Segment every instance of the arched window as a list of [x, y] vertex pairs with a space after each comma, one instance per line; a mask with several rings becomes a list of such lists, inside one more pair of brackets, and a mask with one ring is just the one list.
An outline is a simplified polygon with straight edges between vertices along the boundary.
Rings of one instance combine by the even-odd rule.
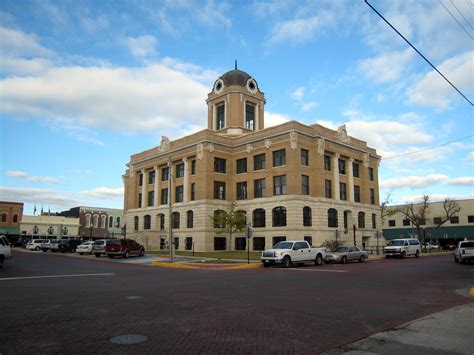
[[272, 226], [275, 227], [282, 226], [286, 226], [286, 208], [281, 206], [277, 206], [279, 207], [275, 207], [272, 211]]
[[372, 229], [376, 229], [376, 214], [372, 214]]
[[116, 227], [119, 228], [120, 227], [121, 219], [122, 218], [118, 217], [116, 219]]
[[165, 228], [165, 215], [161, 213], [157, 215], [157, 225], [159, 230], [164, 230]]
[[7, 223], [7, 213], [2, 213], [1, 218], [1, 222], [5, 223], [6, 221]]
[[144, 218], [144, 229], [147, 230], [151, 228], [151, 216], [149, 215], [145, 215]]
[[107, 228], [107, 217], [106, 215], [102, 215], [101, 218], [101, 223], [100, 228], [105, 228], [103, 229]]
[[338, 214], [336, 209], [331, 208], [329, 209], [328, 210], [328, 227], [338, 227]]
[[97, 215], [93, 215], [93, 224], [94, 228], [98, 228], [99, 226], [99, 216]]
[[113, 216], [110, 216], [109, 219], [109, 228], [112, 228], [113, 226]]
[[191, 210], [187, 211], [187, 228], [193, 228], [193, 212], [194, 211]]
[[358, 225], [359, 229], [364, 229], [365, 227], [365, 213], [363, 212], [359, 212], [358, 215]]
[[223, 228], [225, 225], [225, 218], [226, 212], [222, 210], [215, 210], [214, 213], [214, 228]]
[[351, 212], [352, 211], [347, 210], [345, 210], [343, 214], [343, 218], [344, 228], [345, 233], [348, 233], [349, 229], [349, 216]]
[[13, 217], [13, 223], [18, 223], [18, 214], [14, 214]]
[[179, 212], [173, 212], [172, 215], [172, 229], [179, 229], [180, 227], [180, 216]]
[[90, 214], [86, 214], [85, 218], [86, 218], [85, 226], [87, 227], [91, 227], [91, 216]]
[[256, 208], [253, 212], [253, 220], [252, 225], [254, 228], [265, 227], [265, 210], [261, 208], [257, 209]]
[[139, 218], [140, 217], [136, 216], [134, 218], [134, 230], [137, 231], [138, 231], [139, 227]]
[[312, 226], [312, 212], [310, 207], [309, 206], [305, 206], [304, 208], [303, 206], [303, 225], [306, 226]]

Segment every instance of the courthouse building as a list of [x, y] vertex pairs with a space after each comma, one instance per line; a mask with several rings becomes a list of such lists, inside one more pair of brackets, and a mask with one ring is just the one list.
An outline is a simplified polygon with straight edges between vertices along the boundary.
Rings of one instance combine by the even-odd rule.
[[379, 204], [378, 170], [380, 156], [363, 141], [348, 135], [344, 125], [333, 131], [318, 124], [308, 125], [293, 121], [265, 129], [265, 97], [254, 78], [236, 68], [217, 79], [206, 101], [208, 106], [208, 129], [172, 141], [163, 136], [160, 146], [132, 155], [123, 178], [125, 190], [124, 212], [127, 228], [127, 237], [133, 238], [154, 250], [168, 244], [169, 219], [168, 208], [168, 190], [171, 185], [173, 242], [178, 250], [212, 251], [217, 250], [245, 250], [247, 241], [242, 233], [236, 233], [231, 240], [216, 228], [211, 217], [226, 210], [232, 202], [237, 202], [237, 209], [243, 211], [254, 232], [250, 242], [250, 250], [260, 250], [270, 247], [280, 240], [305, 239], [318, 246], [324, 241], [337, 239], [352, 245], [354, 229], [358, 245], [375, 246], [381, 230]]

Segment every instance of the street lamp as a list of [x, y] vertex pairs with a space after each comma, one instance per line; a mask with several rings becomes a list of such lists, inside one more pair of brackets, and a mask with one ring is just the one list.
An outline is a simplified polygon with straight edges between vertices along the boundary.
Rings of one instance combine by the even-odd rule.
[[356, 246], [356, 230], [357, 228], [355, 224], [353, 226], [353, 236], [354, 246]]
[[93, 230], [93, 226], [91, 223], [90, 228], [90, 239], [92, 242], [92, 234]]

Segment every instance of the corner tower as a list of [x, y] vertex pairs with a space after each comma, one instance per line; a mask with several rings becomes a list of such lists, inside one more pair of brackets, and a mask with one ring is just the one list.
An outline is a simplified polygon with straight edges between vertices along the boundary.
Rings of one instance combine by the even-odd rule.
[[262, 130], [264, 127], [264, 110], [265, 98], [263, 92], [260, 91], [256, 80], [247, 73], [237, 69], [237, 63], [235, 69], [227, 72], [217, 79], [214, 84], [212, 92], [209, 93], [206, 101], [208, 105], [208, 129], [215, 131], [221, 131], [228, 134], [242, 134], [240, 133]]

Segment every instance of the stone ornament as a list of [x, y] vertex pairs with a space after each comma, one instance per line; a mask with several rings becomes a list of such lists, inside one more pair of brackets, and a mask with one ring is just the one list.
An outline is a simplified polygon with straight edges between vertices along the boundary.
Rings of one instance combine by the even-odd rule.
[[318, 139], [317, 144], [317, 151], [320, 156], [324, 155], [325, 151], [325, 139], [321, 137], [321, 138]]
[[160, 146], [160, 150], [163, 151], [168, 151], [170, 148], [170, 142], [168, 137], [166, 136], [162, 136]]
[[214, 145], [213, 143], [209, 143], [207, 148], [209, 152], [212, 152], [210, 153], [214, 152], [215, 148], [214, 149]]
[[264, 144], [265, 148], [268, 148], [266, 149], [270, 148], [271, 144], [272, 144], [271, 140], [267, 138], [266, 140], [265, 138]]
[[293, 151], [297, 149], [297, 134], [295, 130], [292, 130], [290, 133], [290, 146]]
[[197, 156], [198, 160], [202, 160], [203, 158], [203, 149], [204, 151], [203, 145], [202, 143], [198, 143], [197, 146]]
[[246, 147], [246, 152], [249, 153], [251, 152], [253, 148], [252, 144], [247, 144]]
[[337, 130], [337, 136], [340, 141], [347, 143], [351, 140], [347, 133], [346, 124], [339, 126]]

